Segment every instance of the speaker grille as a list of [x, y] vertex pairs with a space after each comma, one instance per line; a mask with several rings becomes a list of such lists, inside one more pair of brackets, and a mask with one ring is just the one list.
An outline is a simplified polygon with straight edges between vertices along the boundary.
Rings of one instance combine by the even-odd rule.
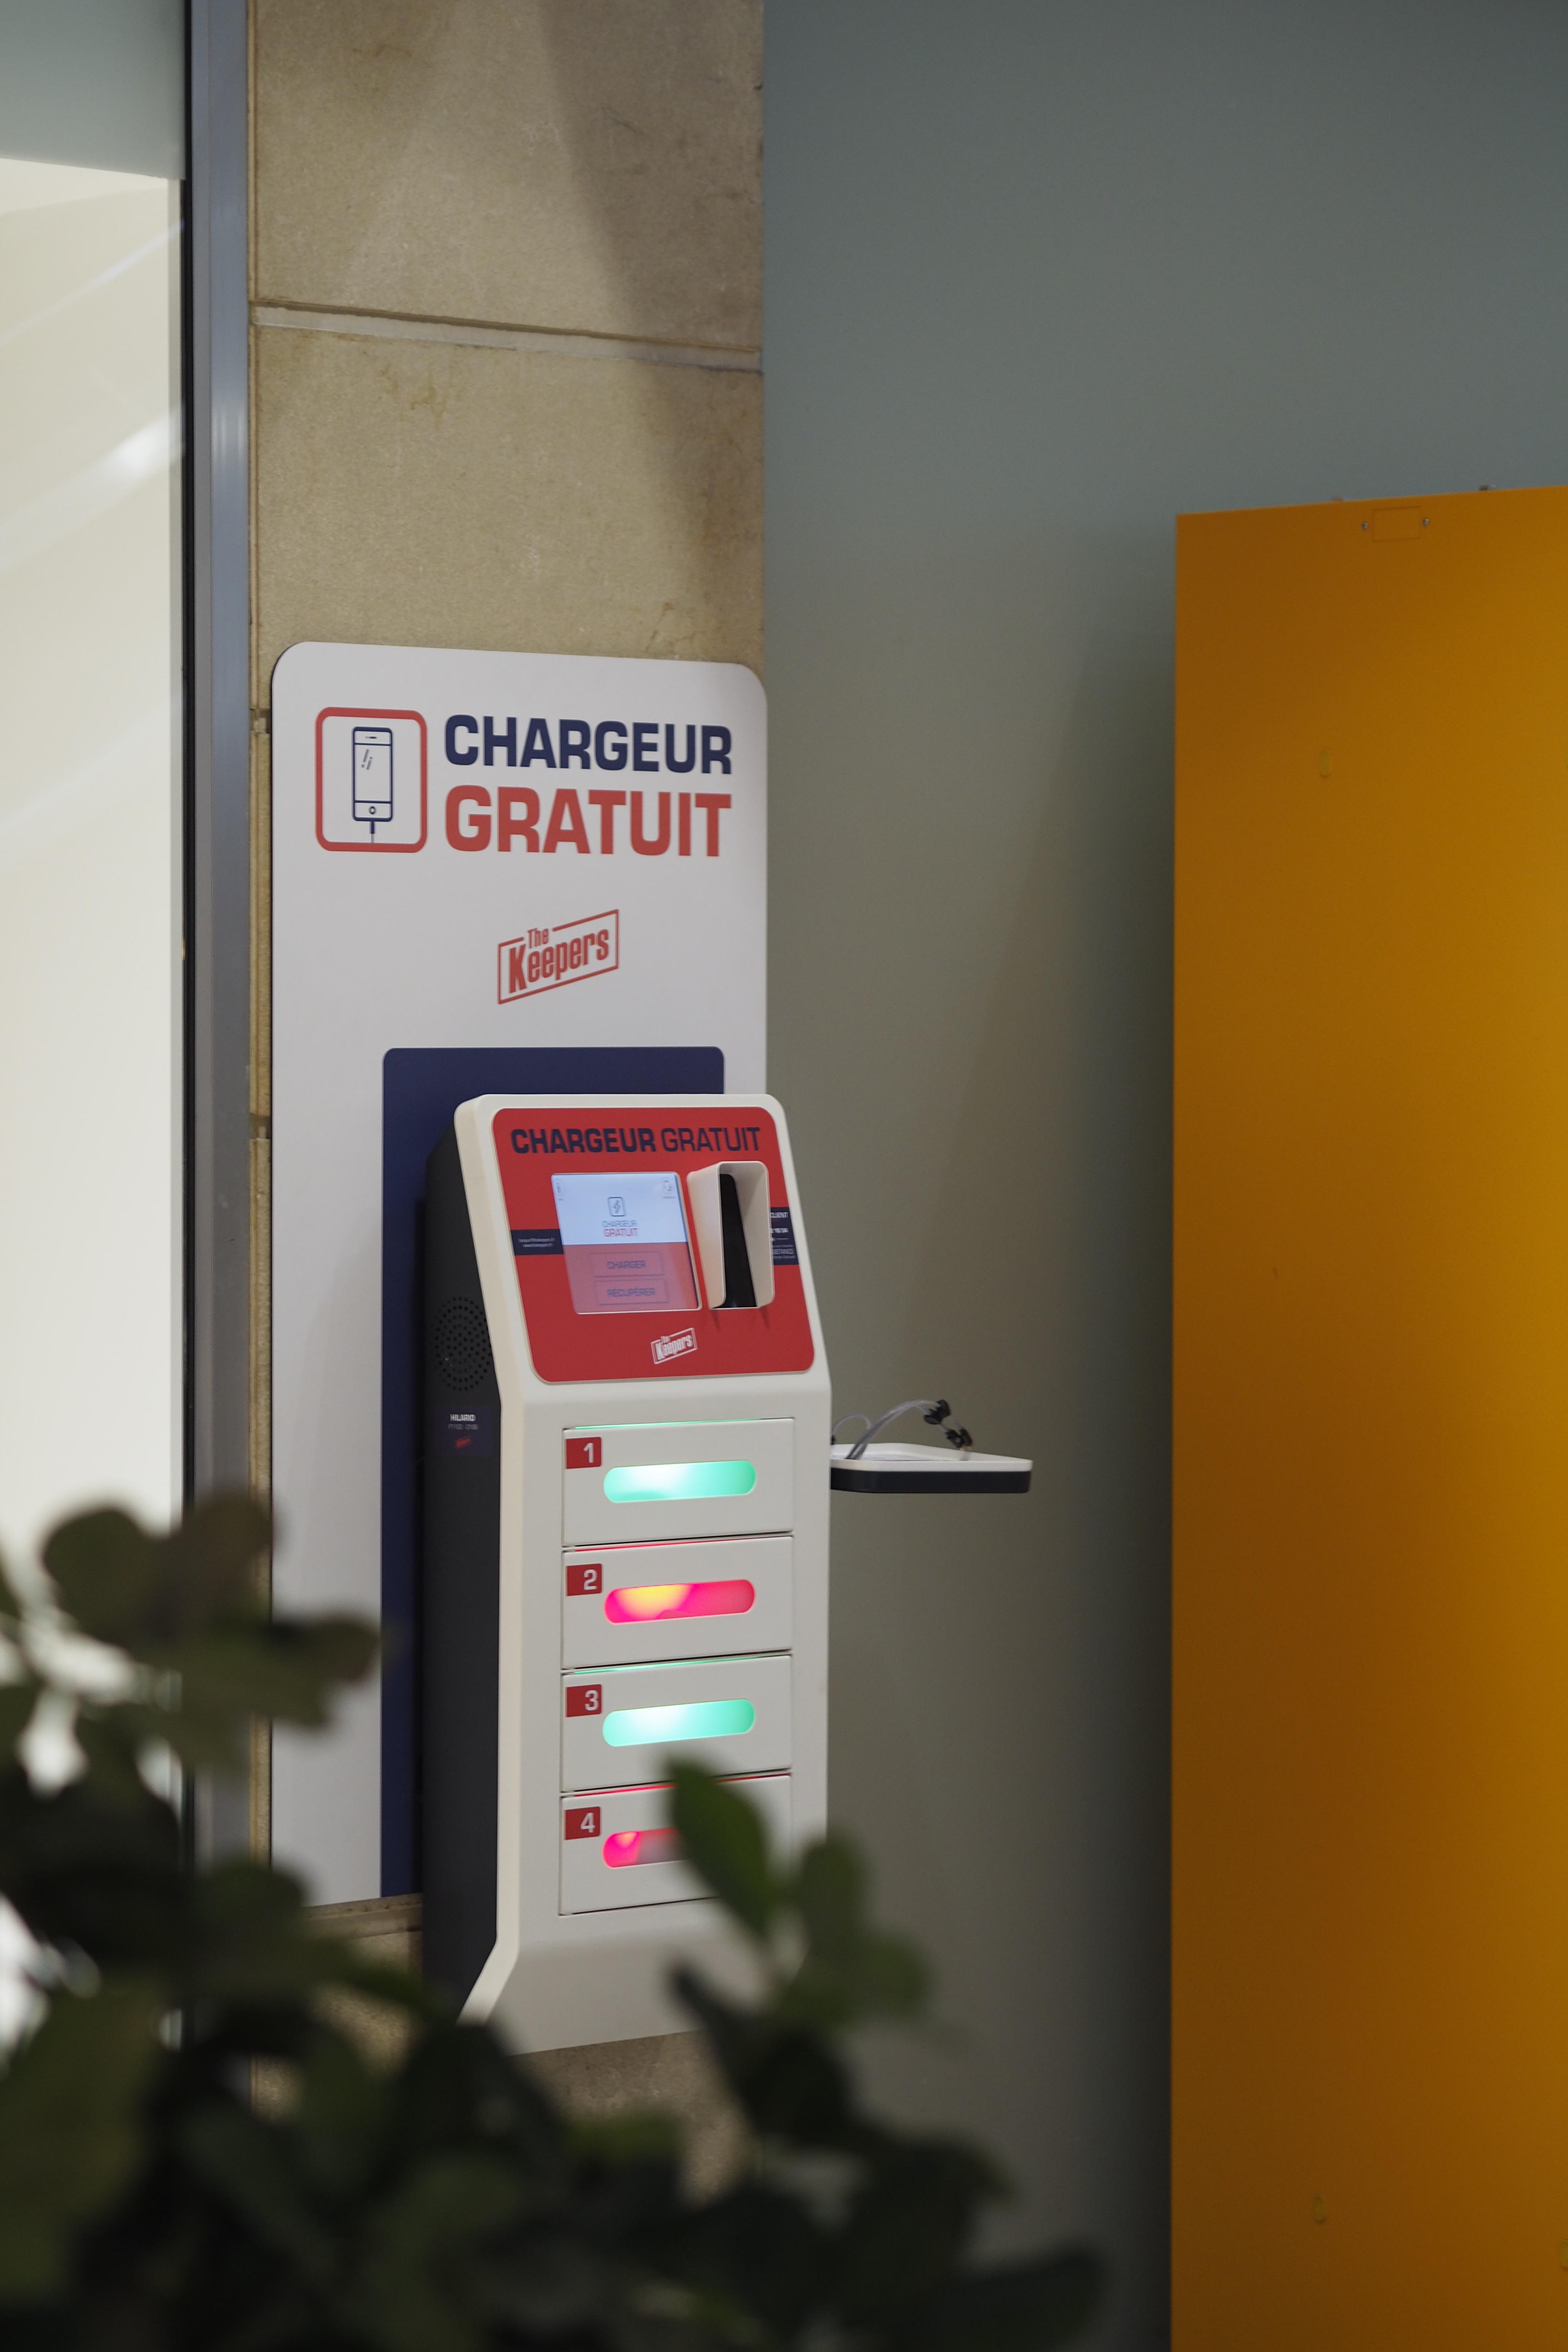
[[446, 1301], [437, 1313], [431, 1343], [432, 1366], [442, 1385], [451, 1391], [465, 1391], [486, 1384], [492, 1373], [492, 1355], [483, 1306], [470, 1297], [456, 1297]]

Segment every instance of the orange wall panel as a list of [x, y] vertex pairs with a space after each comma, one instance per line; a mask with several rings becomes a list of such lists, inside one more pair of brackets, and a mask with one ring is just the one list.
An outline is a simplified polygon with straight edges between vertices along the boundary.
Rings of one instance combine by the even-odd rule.
[[1175, 1299], [1174, 2277], [1176, 2352], [1534, 2352], [1568, 2336], [1568, 489], [1186, 517], [1179, 527]]

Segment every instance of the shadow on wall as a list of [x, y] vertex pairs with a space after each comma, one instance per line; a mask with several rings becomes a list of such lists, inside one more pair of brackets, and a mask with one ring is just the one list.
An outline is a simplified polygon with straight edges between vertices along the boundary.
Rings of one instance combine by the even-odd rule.
[[[762, 376], [733, 362], [756, 359], [762, 341], [762, 181], [761, 8], [727, 0], [633, 15], [615, 0], [577, 0], [574, 8], [541, 12], [541, 36], [552, 87], [548, 107], [584, 237], [590, 238], [608, 314], [635, 323], [619, 331], [712, 352], [709, 395], [698, 402], [705, 429], [693, 432], [693, 369], [649, 363], [637, 371], [647, 474], [662, 499], [669, 541], [694, 570], [726, 560], [740, 528], [753, 538], [757, 568], [750, 599], [751, 665], [762, 673]], [[640, 651], [654, 656], [701, 658], [707, 651], [673, 597], [666, 601]]]
[[891, 1909], [932, 1948], [957, 2042], [885, 2056], [879, 2088], [904, 2112], [984, 2121], [1023, 2191], [1009, 2231], [1091, 2227], [1124, 2199], [1158, 2216], [1164, 2178], [1147, 2095], [1162, 2074], [1165, 1958], [1167, 1307], [1171, 747], [1167, 547], [1105, 541], [1077, 547], [895, 551], [885, 571], [772, 578], [775, 611], [787, 607], [789, 678], [779, 683], [773, 821], [773, 1085], [790, 1107], [840, 1412], [941, 1389], [986, 1446], [1036, 1457], [1029, 1498], [922, 1503], [835, 1499], [832, 1793], [835, 1814], [869, 1844]]
[[[263, 600], [262, 668], [291, 636], [317, 634], [605, 654], [761, 659], [761, 190], [760, 6], [752, 0], [687, 0], [668, 9], [606, 0], [483, 1], [255, 0], [258, 64], [257, 302], [350, 316], [321, 337], [264, 336], [260, 401], [268, 429], [258, 495], [275, 582]], [[456, 338], [353, 337], [354, 313], [458, 328]], [[621, 340], [712, 352], [712, 365], [628, 362]], [[480, 342], [494, 329], [540, 336], [524, 352]], [[334, 527], [353, 550], [321, 544]]]
[[584, 236], [590, 236], [610, 308], [648, 338], [753, 353], [762, 341], [762, 145], [761, 7], [748, 0], [689, 0], [678, 9], [627, 10], [623, 0], [574, 0], [573, 6], [540, 12], [540, 37], [552, 83], [548, 108]]

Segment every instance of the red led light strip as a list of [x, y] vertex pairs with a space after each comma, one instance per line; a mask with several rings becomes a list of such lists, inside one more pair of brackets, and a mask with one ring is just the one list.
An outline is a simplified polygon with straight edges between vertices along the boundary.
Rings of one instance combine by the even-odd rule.
[[748, 1580], [718, 1580], [689, 1584], [649, 1585], [612, 1590], [605, 1597], [605, 1613], [610, 1623], [624, 1624], [744, 1613], [755, 1604], [754, 1586]]
[[671, 1827], [658, 1827], [641, 1831], [613, 1832], [605, 1837], [603, 1851], [605, 1863], [611, 1868], [622, 1868], [679, 1859], [678, 1834]]

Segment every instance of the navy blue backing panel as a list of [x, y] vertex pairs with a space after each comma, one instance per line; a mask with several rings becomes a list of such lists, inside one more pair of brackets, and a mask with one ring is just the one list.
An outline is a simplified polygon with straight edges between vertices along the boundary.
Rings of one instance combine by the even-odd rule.
[[388, 1650], [383, 1680], [382, 1812], [382, 1891], [388, 1895], [416, 1891], [418, 1729], [416, 1659], [418, 1536], [420, 1231], [427, 1160], [462, 1102], [489, 1093], [722, 1094], [725, 1061], [720, 1048], [515, 1048], [392, 1049], [384, 1057], [382, 1313], [382, 1609]]

